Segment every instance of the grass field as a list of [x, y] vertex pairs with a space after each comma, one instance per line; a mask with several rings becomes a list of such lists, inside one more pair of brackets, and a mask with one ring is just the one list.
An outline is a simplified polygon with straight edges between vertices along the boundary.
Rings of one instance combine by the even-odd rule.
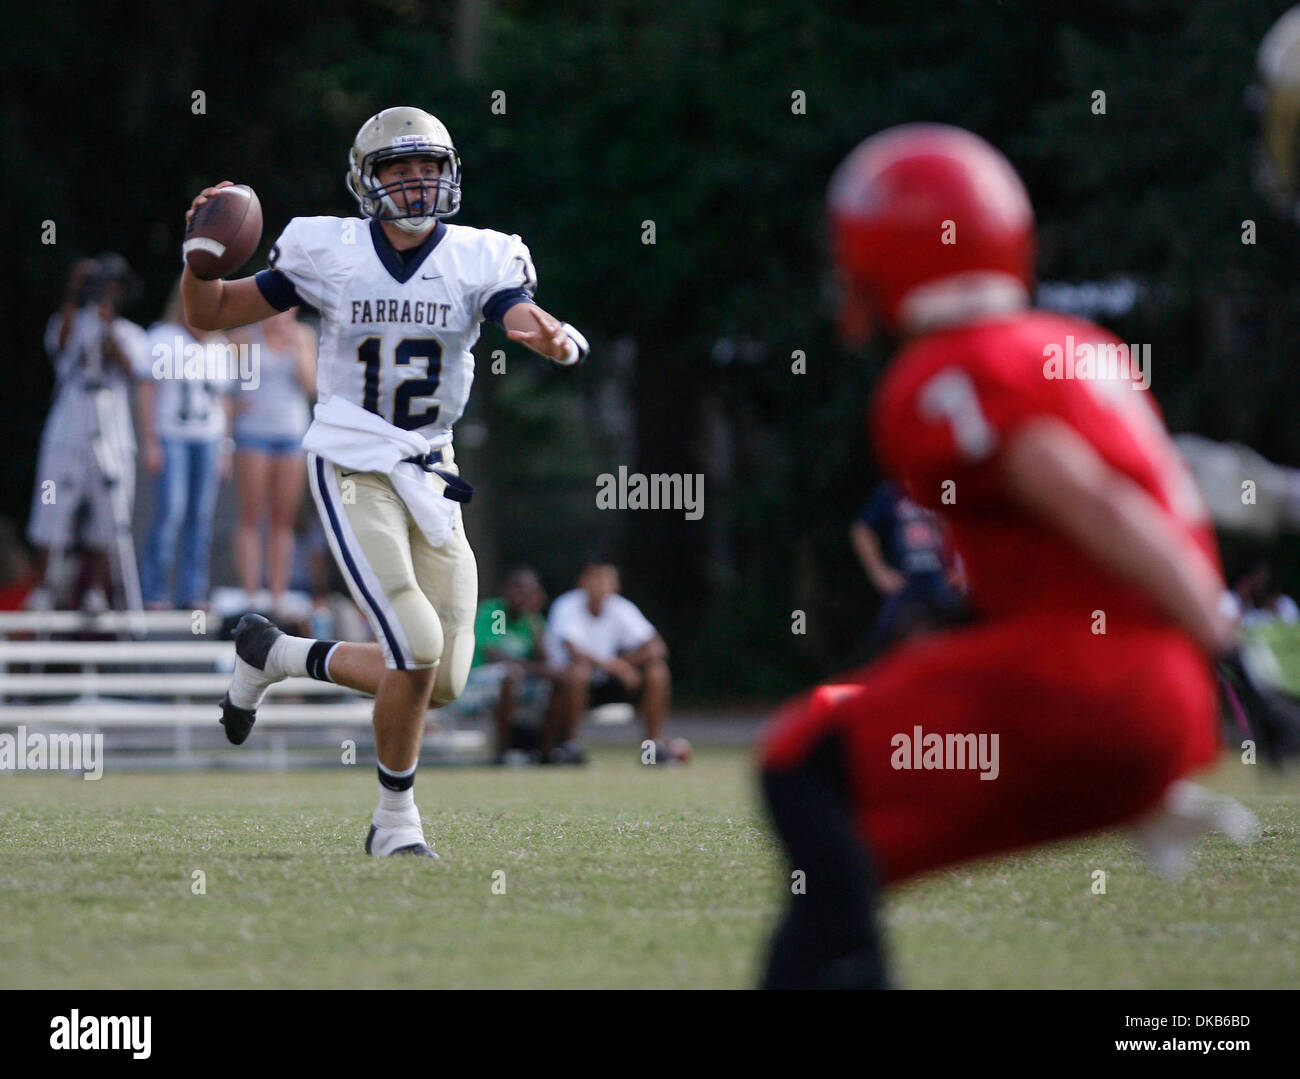
[[[687, 769], [644, 770], [630, 750], [600, 750], [589, 770], [425, 769], [417, 787], [429, 838], [444, 860], [368, 859], [360, 851], [374, 797], [373, 769], [363, 766], [285, 774], [106, 774], [98, 783], [56, 775], [7, 775], [0, 783], [0, 979], [2, 987], [743, 987], [753, 983], [759, 954], [781, 899], [782, 870], [757, 808], [744, 751], [705, 749]], [[1209, 839], [1186, 880], [1173, 885], [1148, 874], [1125, 841], [1109, 835], [937, 876], [891, 895], [886, 914], [898, 979], [908, 987], [1276, 987], [1300, 985], [1300, 781], [1268, 782], [1243, 765], [1225, 765], [1212, 784], [1241, 796], [1261, 815], [1266, 836], [1247, 852]], [[1107, 895], [1092, 895], [1092, 872], [1107, 871]], [[192, 894], [193, 871], [205, 874], [206, 894]]]

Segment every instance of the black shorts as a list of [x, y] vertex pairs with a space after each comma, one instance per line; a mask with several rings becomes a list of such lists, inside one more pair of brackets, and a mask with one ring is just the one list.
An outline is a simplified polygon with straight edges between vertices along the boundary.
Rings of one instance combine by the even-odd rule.
[[518, 750], [528, 752], [539, 750], [542, 744], [542, 732], [540, 727], [511, 722], [508, 749]]
[[614, 703], [636, 704], [641, 694], [639, 689], [631, 692], [618, 677], [610, 676], [599, 680], [593, 679], [589, 687], [588, 698], [588, 708], [595, 708]]

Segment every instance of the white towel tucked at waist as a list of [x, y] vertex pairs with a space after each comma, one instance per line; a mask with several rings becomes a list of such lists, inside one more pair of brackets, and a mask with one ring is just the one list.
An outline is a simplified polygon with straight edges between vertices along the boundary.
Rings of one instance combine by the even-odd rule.
[[457, 502], [444, 496], [446, 482], [435, 473], [426, 472], [420, 465], [403, 461], [407, 457], [423, 455], [448, 444], [446, 440], [435, 446], [417, 432], [405, 431], [340, 396], [333, 396], [324, 403], [315, 405], [314, 419], [302, 443], [304, 449], [345, 469], [385, 474], [431, 545], [440, 549], [449, 541], [456, 517]]

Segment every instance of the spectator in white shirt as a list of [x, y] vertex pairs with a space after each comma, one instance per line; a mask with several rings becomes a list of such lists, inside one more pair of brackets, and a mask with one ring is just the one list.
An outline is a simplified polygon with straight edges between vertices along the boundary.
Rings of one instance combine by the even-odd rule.
[[85, 553], [84, 588], [79, 603], [90, 611], [106, 608], [110, 589], [110, 555], [121, 526], [120, 513], [129, 518], [134, 499], [136, 442], [129, 409], [132, 373], [148, 359], [145, 330], [118, 314], [138, 290], [138, 281], [123, 257], [108, 251], [94, 259], [81, 259], [73, 266], [62, 306], [47, 323], [45, 346], [56, 373], [54, 396], [41, 440], [28, 534], [36, 550], [38, 585], [27, 598], [29, 609], [46, 610], [59, 605], [62, 557], [79, 546]]
[[[146, 467], [155, 478], [155, 505], [141, 561], [141, 589], [145, 605], [152, 609], [194, 609], [207, 607], [212, 530], [219, 485], [231, 467], [226, 442], [230, 422], [229, 367], [225, 337], [201, 332], [186, 323], [178, 285], [173, 288], [162, 321], [149, 330], [149, 358], [139, 371], [138, 404]], [[174, 567], [176, 576], [169, 593], [168, 580]]]
[[586, 757], [577, 739], [581, 720], [587, 708], [615, 702], [634, 703], [645, 726], [646, 737], [656, 742], [655, 762], [665, 762], [673, 757], [661, 741], [670, 701], [671, 683], [665, 643], [637, 606], [620, 594], [619, 572], [611, 563], [590, 562], [582, 570], [576, 588], [556, 598], [550, 610], [545, 638], [548, 655], [557, 675], [556, 691], [562, 695], [558, 726], [564, 743], [552, 750], [551, 759], [567, 763], [582, 763]]

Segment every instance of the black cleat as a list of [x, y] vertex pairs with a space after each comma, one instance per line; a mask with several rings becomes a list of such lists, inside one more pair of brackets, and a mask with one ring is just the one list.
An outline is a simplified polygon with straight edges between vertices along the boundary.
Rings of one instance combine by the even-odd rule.
[[[283, 632], [262, 616], [250, 613], [241, 618], [233, 634], [237, 655], [233, 681], [242, 682], [247, 690], [258, 697], [268, 684], [279, 679], [264, 674], [271, 648]], [[227, 738], [232, 744], [240, 745], [248, 738], [256, 719], [256, 709], [244, 709], [233, 705], [228, 691], [221, 700], [222, 716], [220, 722], [225, 727]]]
[[[406, 855], [431, 858], [439, 861], [439, 856], [423, 843], [414, 843], [392, 850], [389, 856]], [[372, 843], [377, 830], [372, 823], [365, 842], [365, 852], [369, 855], [373, 854]]]
[[223, 696], [220, 703], [222, 714], [220, 722], [225, 729], [228, 741], [235, 745], [239, 745], [246, 741], [256, 720], [255, 710], [247, 710], [238, 708], [232, 704], [228, 693]]

